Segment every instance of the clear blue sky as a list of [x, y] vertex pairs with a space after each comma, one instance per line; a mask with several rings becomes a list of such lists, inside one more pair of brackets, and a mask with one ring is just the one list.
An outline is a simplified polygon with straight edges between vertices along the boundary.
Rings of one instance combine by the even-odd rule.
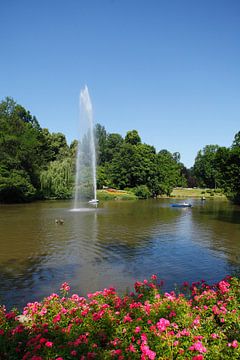
[[137, 129], [143, 142], [155, 146], [157, 150], [166, 149], [172, 152], [178, 151], [181, 155], [181, 161], [188, 167], [192, 166], [198, 151], [208, 144], [217, 144], [221, 146], [230, 146], [234, 136], [240, 129], [240, 0], [63, 0], [0, 0], [0, 99], [10, 96], [36, 116], [42, 127], [47, 127], [52, 132], [64, 132], [69, 143], [77, 138], [79, 111], [78, 99], [80, 90], [87, 83], [93, 105], [95, 122], [104, 126], [109, 133], [116, 132], [124, 136], [128, 130]]

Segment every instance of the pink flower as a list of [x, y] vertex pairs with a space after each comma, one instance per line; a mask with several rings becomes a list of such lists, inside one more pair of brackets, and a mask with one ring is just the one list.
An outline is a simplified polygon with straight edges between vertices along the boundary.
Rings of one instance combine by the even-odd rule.
[[124, 315], [123, 321], [124, 323], [128, 322], [132, 322], [132, 319], [130, 315], [128, 313], [125, 317]]
[[174, 292], [171, 292], [170, 294], [166, 292], [165, 292], [164, 296], [168, 298], [170, 301], [174, 301], [175, 300], [175, 296]]
[[51, 348], [53, 346], [53, 342], [49, 341], [48, 340], [45, 344], [46, 347]]
[[47, 312], [47, 310], [44, 306], [39, 313], [41, 315], [45, 315]]
[[213, 333], [210, 335], [212, 339], [217, 339], [219, 336], [215, 333]]
[[102, 310], [98, 311], [99, 312], [93, 314], [92, 316], [94, 321], [96, 321], [100, 320], [103, 316], [105, 312], [103, 311], [105, 310]]
[[132, 352], [136, 352], [136, 350], [133, 344], [131, 343], [129, 346], [129, 351]]
[[158, 330], [162, 332], [166, 330], [166, 329], [170, 324], [169, 320], [168, 320], [164, 318], [160, 318], [160, 319], [156, 325], [157, 325]]
[[45, 338], [41, 338], [39, 341], [40, 344], [42, 344], [46, 343], [47, 340]]
[[228, 343], [229, 348], [230, 347], [237, 348], [238, 346], [238, 341], [237, 340], [233, 340], [233, 342], [232, 343]]
[[144, 333], [141, 334], [141, 339], [144, 343], [147, 342], [147, 335]]
[[190, 345], [189, 350], [193, 351], [197, 351], [201, 353], [207, 352], [207, 350], [203, 345], [201, 342], [202, 341], [199, 341], [195, 342], [191, 347]]
[[141, 331], [141, 327], [137, 326], [134, 331], [135, 333], [139, 333]]
[[199, 326], [200, 324], [200, 316], [198, 316], [194, 319], [193, 324], [195, 326]]
[[70, 287], [68, 283], [66, 282], [65, 282], [61, 285], [60, 290], [68, 292], [70, 289]]
[[7, 320], [15, 318], [16, 314], [13, 312], [9, 312], [8, 314], [7, 312], [5, 316]]
[[229, 290], [230, 285], [227, 281], [223, 280], [219, 282], [218, 286], [220, 290], [221, 293], [223, 294], [230, 291]]
[[200, 354], [198, 355], [197, 355], [193, 357], [192, 356], [192, 360], [203, 360], [204, 358], [204, 356]]
[[53, 318], [53, 323], [59, 322], [61, 320], [61, 316], [62, 315], [58, 314]]
[[232, 343], [232, 347], [235, 348], [239, 347], [238, 346], [238, 341], [236, 340], [235, 339]]
[[150, 347], [143, 343], [141, 345], [141, 350], [143, 355], [147, 356], [150, 360], [154, 360], [156, 356], [156, 353], [148, 348]]

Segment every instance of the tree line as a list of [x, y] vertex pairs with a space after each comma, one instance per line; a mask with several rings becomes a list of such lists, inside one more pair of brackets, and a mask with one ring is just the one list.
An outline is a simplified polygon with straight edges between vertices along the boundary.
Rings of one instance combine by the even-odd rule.
[[[165, 194], [170, 195], [174, 187], [191, 187], [196, 186], [212, 188], [221, 188], [232, 201], [240, 204], [240, 132], [236, 133], [232, 146], [227, 148], [216, 145], [208, 145], [198, 152], [194, 166], [188, 170], [181, 161], [179, 152], [172, 153], [165, 149], [158, 151], [152, 146], [142, 142], [137, 130], [128, 131], [125, 137], [117, 133], [108, 133], [103, 125], [97, 124], [95, 128], [97, 155], [97, 188], [110, 187], [121, 189], [131, 189], [140, 198], [154, 197]], [[74, 185], [75, 161], [78, 143], [76, 139], [69, 146], [63, 133], [50, 133], [48, 129], [41, 127], [36, 117], [22, 106], [18, 104], [11, 98], [7, 97], [0, 104], [0, 202], [26, 202], [38, 199], [66, 199], [72, 197]]]

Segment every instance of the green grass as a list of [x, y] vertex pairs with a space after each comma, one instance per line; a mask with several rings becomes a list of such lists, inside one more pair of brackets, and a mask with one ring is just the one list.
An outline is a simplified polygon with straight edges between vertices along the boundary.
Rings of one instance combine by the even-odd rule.
[[192, 197], [201, 198], [201, 197], [217, 199], [221, 199], [226, 200], [226, 196], [218, 189], [210, 189], [190, 188], [176, 188], [172, 191], [171, 196], [172, 197], [180, 197], [178, 198]]

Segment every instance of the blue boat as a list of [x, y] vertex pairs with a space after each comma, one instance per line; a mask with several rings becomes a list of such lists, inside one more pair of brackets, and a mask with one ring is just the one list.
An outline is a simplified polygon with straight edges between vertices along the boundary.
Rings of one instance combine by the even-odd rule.
[[184, 202], [185, 203], [177, 203], [171, 204], [171, 207], [180, 207], [181, 208], [192, 207], [192, 204]]

